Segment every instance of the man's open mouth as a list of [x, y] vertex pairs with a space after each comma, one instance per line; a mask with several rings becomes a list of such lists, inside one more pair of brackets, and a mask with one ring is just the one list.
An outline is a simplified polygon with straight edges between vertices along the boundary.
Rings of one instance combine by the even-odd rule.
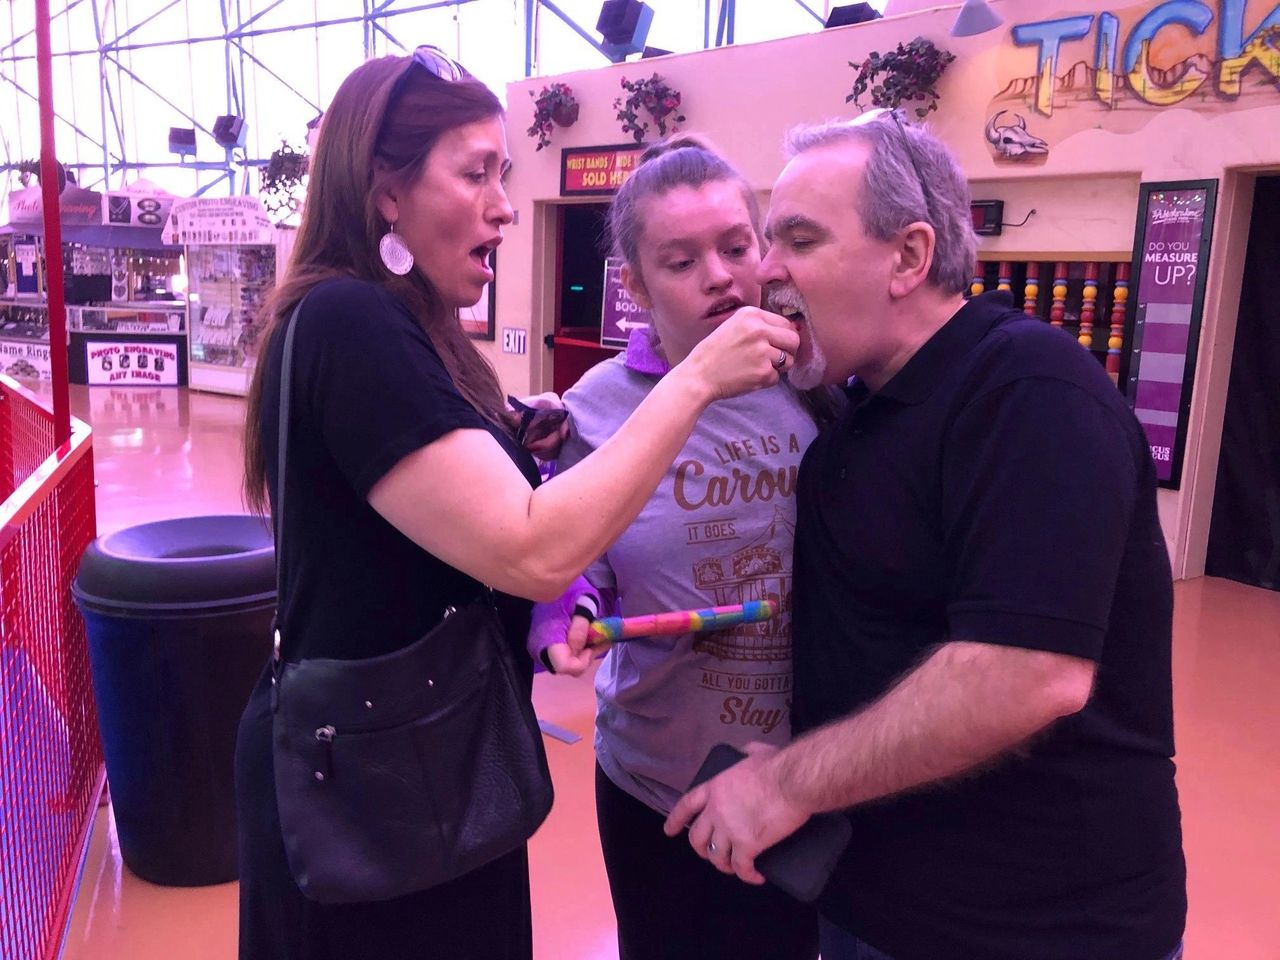
[[790, 306], [780, 307], [780, 314], [785, 318], [797, 326], [805, 321], [806, 315], [803, 310], [797, 307]]
[[797, 327], [807, 320], [806, 310], [807, 306], [798, 291], [790, 287], [778, 287], [771, 291], [768, 298], [769, 307]]

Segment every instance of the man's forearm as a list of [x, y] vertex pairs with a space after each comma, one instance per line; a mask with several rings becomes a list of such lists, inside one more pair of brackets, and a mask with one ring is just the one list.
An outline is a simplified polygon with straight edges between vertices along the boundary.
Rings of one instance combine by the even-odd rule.
[[842, 809], [959, 775], [994, 760], [1062, 716], [1078, 711], [1087, 700], [1095, 665], [1089, 661], [1065, 655], [970, 642], [950, 642], [942, 646], [873, 705], [805, 735], [773, 758], [780, 789], [788, 799], [813, 812]]

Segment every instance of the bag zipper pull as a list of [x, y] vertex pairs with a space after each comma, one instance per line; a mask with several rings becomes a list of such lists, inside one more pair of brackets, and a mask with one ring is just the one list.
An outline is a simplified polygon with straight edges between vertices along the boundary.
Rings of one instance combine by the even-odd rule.
[[274, 714], [278, 708], [279, 692], [279, 682], [282, 671], [281, 636], [280, 631], [273, 621], [273, 651], [270, 662], [271, 684], [271, 709]]
[[336, 729], [331, 725], [326, 725], [316, 729], [314, 736], [317, 741], [324, 743], [324, 770], [314, 770], [314, 777], [319, 782], [323, 782], [332, 776], [332, 744], [336, 736]]

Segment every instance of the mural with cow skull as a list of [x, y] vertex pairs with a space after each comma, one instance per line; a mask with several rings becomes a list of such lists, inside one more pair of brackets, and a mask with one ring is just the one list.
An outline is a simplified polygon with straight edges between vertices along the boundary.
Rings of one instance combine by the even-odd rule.
[[1009, 112], [1000, 109], [988, 120], [985, 130], [986, 138], [993, 148], [998, 159], [1020, 161], [1047, 156], [1050, 148], [1045, 140], [1028, 132], [1025, 118], [1021, 115], [1014, 114], [1015, 123], [1001, 123], [1001, 118]]

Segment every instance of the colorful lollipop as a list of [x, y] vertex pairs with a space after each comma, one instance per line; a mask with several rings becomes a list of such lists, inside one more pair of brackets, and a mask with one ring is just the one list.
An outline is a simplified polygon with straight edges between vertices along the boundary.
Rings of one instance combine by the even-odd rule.
[[778, 603], [768, 600], [737, 604], [632, 617], [608, 617], [593, 621], [590, 626], [590, 644], [594, 646], [602, 643], [623, 641], [634, 638], [656, 636], [676, 636], [687, 633], [719, 630], [745, 623], [764, 622], [778, 614]]

